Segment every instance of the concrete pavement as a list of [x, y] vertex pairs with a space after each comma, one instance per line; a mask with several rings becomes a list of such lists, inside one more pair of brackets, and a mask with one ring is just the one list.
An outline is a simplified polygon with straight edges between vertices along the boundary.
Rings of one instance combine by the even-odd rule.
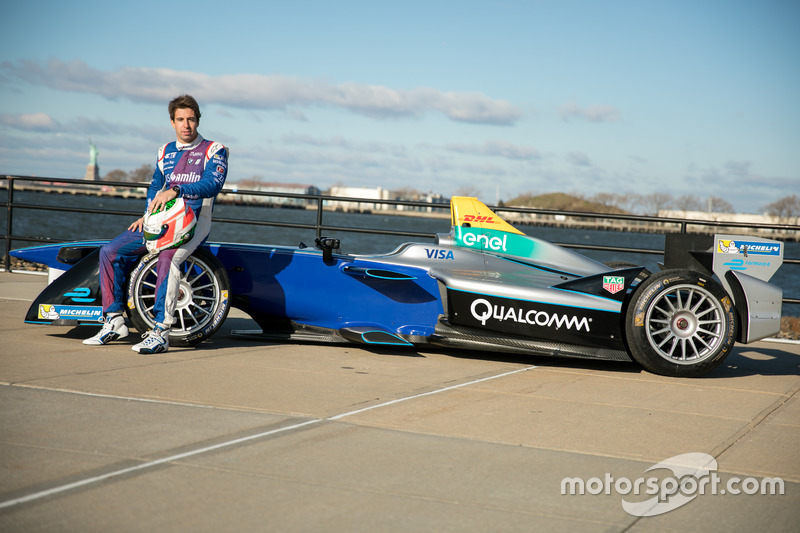
[[[21, 317], [47, 280], [43, 275], [1, 272], [0, 287], [0, 531], [676, 531], [796, 531], [800, 520], [800, 344], [769, 342], [737, 347], [720, 368], [701, 379], [672, 379], [646, 373], [634, 365], [564, 360], [478, 352], [410, 351], [310, 344], [266, 344], [232, 336], [231, 330], [255, 327], [242, 313], [233, 311], [220, 333], [197, 348], [175, 348], [161, 356], [143, 357], [130, 350], [138, 334], [104, 347], [86, 347], [80, 342], [92, 329], [26, 325]], [[651, 501], [646, 482], [666, 492], [684, 471], [650, 467], [679, 455], [703, 453], [716, 462], [700, 480], [716, 477], [719, 484], [698, 485], [685, 476], [681, 495], [666, 497], [627, 513], [622, 504]], [[780, 480], [784, 494], [764, 494], [775, 480]], [[665, 513], [646, 517], [644, 509]], [[639, 479], [640, 493], [631, 489]]]

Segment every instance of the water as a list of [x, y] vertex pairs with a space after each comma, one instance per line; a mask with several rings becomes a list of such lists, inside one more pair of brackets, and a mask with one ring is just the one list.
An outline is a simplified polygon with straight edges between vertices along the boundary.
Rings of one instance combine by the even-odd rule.
[[[15, 202], [41, 206], [59, 206], [109, 211], [122, 214], [75, 213], [50, 210], [14, 209], [13, 234], [21, 236], [46, 237], [54, 241], [111, 239], [142, 214], [144, 202], [140, 199], [131, 199], [15, 191]], [[663, 250], [665, 239], [663, 235], [527, 226], [521, 229], [527, 234], [553, 242], [573, 244], [598, 244], [656, 250]], [[353, 228], [382, 229], [431, 234], [449, 232], [449, 219], [390, 215], [324, 212], [323, 224]], [[214, 241], [295, 246], [302, 242], [313, 246], [316, 230], [215, 222], [208, 240]], [[316, 210], [282, 209], [252, 206], [216, 205], [213, 217], [314, 225], [316, 221]], [[426, 239], [329, 230], [326, 235], [340, 239], [342, 253], [370, 254], [390, 252], [405, 241], [432, 242], [432, 238]], [[653, 271], [658, 270], [657, 263], [664, 259], [661, 255], [596, 251], [579, 251], [597, 261], [623, 260], [642, 265]], [[786, 298], [800, 298], [800, 265], [783, 264], [771, 281], [782, 288]], [[785, 258], [800, 258], [800, 242], [786, 242]], [[784, 315], [800, 316], [800, 305], [784, 305]], [[0, 230], [4, 236], [7, 226], [7, 213], [0, 214]], [[11, 246], [15, 248], [36, 244], [30, 242], [14, 241]], [[5, 254], [5, 241], [0, 241], [0, 252]], [[2, 190], [0, 196], [4, 201], [7, 191]]]

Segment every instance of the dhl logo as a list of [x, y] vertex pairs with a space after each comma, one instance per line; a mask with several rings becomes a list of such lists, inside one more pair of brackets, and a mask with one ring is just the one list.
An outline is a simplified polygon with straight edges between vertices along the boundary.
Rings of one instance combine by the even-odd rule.
[[501, 222], [500, 220], [496, 220], [493, 216], [483, 216], [467, 215], [463, 215], [463, 222], [490, 224], [500, 224]]

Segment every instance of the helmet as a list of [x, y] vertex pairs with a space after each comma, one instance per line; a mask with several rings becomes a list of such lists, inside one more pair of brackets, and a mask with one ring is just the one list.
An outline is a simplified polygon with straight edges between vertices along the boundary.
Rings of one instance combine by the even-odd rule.
[[155, 253], [165, 249], [178, 247], [187, 242], [193, 237], [196, 224], [196, 218], [192, 209], [186, 206], [182, 197], [167, 202], [164, 208], [152, 213], [147, 213], [144, 218], [143, 229], [145, 244], [149, 253]]

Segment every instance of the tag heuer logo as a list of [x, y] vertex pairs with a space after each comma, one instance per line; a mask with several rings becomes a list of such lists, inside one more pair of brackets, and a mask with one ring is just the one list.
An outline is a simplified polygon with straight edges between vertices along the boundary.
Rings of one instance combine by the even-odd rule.
[[615, 294], [620, 291], [624, 289], [625, 281], [623, 276], [603, 276], [603, 289], [604, 289], [612, 294]]

